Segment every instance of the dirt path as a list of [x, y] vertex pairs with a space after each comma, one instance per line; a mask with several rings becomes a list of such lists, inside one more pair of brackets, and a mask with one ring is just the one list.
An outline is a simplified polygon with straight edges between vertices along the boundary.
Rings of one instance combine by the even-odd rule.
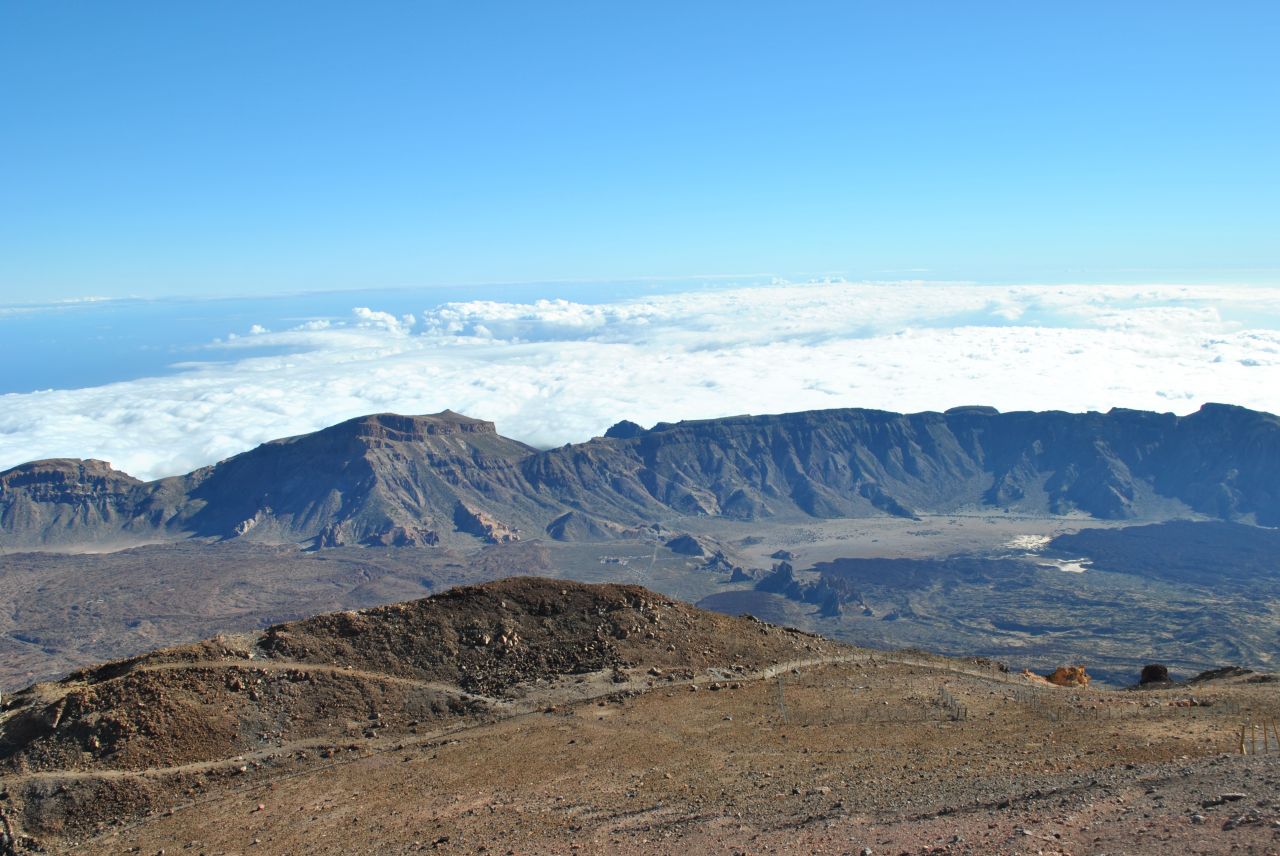
[[[572, 699], [557, 698], [553, 689], [514, 702], [468, 693], [450, 685], [341, 667], [284, 661], [239, 662], [197, 661], [152, 664], [140, 667], [139, 671], [175, 671], [190, 668], [221, 668], [245, 671], [309, 671], [347, 675], [426, 688], [491, 705], [498, 716], [417, 735], [403, 735], [381, 738], [343, 738], [341, 742], [360, 744], [365, 751], [355, 758], [342, 759], [283, 776], [288, 779], [349, 763], [384, 752], [429, 743], [503, 720], [531, 715], [545, 709], [549, 703], [583, 705], [620, 692], [653, 689], [646, 677], [636, 677], [622, 683], [612, 683], [610, 671], [592, 674], [598, 686]], [[337, 739], [332, 736], [291, 741], [227, 758], [136, 770], [42, 771], [0, 777], [8, 785], [32, 780], [61, 781], [92, 779], [114, 780], [136, 778], [152, 778], [232, 769], [259, 761], [266, 761], [298, 751], [331, 747]], [[712, 681], [766, 681], [784, 673], [837, 664], [860, 662], [905, 665], [1006, 683], [988, 672], [949, 667], [919, 659], [866, 652], [797, 659], [746, 672], [734, 672], [713, 667], [695, 677], [664, 681], [661, 687], [668, 688]], [[254, 786], [261, 784], [262, 779], [254, 779]]]
[[464, 691], [455, 685], [357, 669], [347, 666], [338, 666], [292, 661], [270, 660], [255, 660], [231, 662], [211, 660], [185, 662], [177, 661], [142, 665], [133, 671], [142, 672], [175, 671], [200, 668], [246, 671], [293, 672], [331, 674], [350, 676], [378, 682], [396, 684], [431, 690], [468, 701], [480, 702], [499, 709], [510, 706], [510, 701]]
[[[647, 679], [637, 678], [621, 683], [612, 683], [610, 670], [593, 675], [602, 686], [570, 700], [556, 699], [551, 691], [518, 701], [507, 701], [469, 694], [447, 685], [336, 667], [277, 661], [267, 668], [274, 671], [307, 670], [359, 676], [446, 691], [456, 695], [494, 703], [505, 715], [421, 734], [379, 738], [343, 738], [341, 742], [358, 743], [368, 750], [361, 757], [432, 742], [506, 719], [530, 715], [545, 709], [550, 701], [574, 705], [586, 704], [620, 692], [651, 689]], [[91, 779], [155, 778], [238, 767], [256, 761], [267, 760], [301, 750], [332, 746], [337, 739], [331, 736], [292, 741], [222, 759], [134, 770], [40, 771], [0, 777], [0, 783], [13, 784], [33, 780], [60, 781]], [[868, 655], [859, 653], [792, 660], [750, 672], [726, 673], [714, 668], [699, 676], [664, 682], [663, 687], [683, 686], [701, 682], [733, 679], [737, 681], [767, 680], [785, 672], [868, 659]], [[261, 668], [263, 664], [222, 663], [217, 661], [198, 661], [186, 663], [164, 663], [141, 667], [146, 671], [172, 671], [187, 668], [232, 668], [246, 671]], [[359, 760], [352, 758], [312, 767], [286, 776], [301, 775]]]
[[[64, 847], [66, 852], [123, 852], [125, 843], [143, 842], [148, 853], [180, 834], [227, 849], [234, 838], [205, 822], [208, 817], [248, 818], [239, 847], [261, 835], [264, 852], [294, 852], [301, 840], [285, 818], [299, 811], [333, 835], [346, 832], [358, 816], [369, 841], [404, 841], [386, 852], [412, 852], [452, 834], [456, 843], [519, 843], [532, 826], [537, 839], [516, 852], [563, 852], [564, 842], [578, 843], [588, 852], [669, 853], [657, 835], [685, 839], [692, 853], [732, 841], [758, 853], [768, 849], [844, 852], [853, 840], [882, 852], [889, 843], [937, 853], [1095, 853], [1104, 840], [1113, 852], [1132, 852], [1133, 836], [1192, 834], [1191, 812], [1204, 812], [1219, 829], [1243, 810], [1222, 807], [1219, 818], [1199, 805], [1221, 793], [1255, 791], [1262, 783], [1233, 779], [1237, 758], [1225, 760], [1221, 780], [1203, 775], [1218, 760], [1172, 756], [1161, 766], [1144, 757], [1142, 734], [1099, 736], [1096, 748], [1085, 735], [1097, 728], [1075, 720], [1061, 726], [1023, 718], [1022, 707], [989, 700], [970, 724], [945, 722], [917, 738], [887, 721], [855, 726], [814, 723], [780, 729], [758, 727], [750, 713], [771, 702], [769, 681], [794, 670], [800, 709], [811, 709], [850, 675], [820, 671], [829, 666], [889, 667], [890, 688], [937, 687], [955, 675], [985, 699], [988, 689], [1024, 685], [1018, 676], [995, 673], [990, 667], [866, 650], [793, 659], [741, 672], [712, 667], [690, 677], [651, 676], [638, 667], [615, 685], [612, 670], [573, 676], [511, 703], [503, 711], [423, 734], [339, 739], [340, 757], [293, 759], [291, 752], [334, 745], [334, 738], [290, 742], [221, 760], [133, 771], [31, 773], [4, 781], [40, 780], [42, 788], [83, 779], [134, 782], [157, 793], [170, 793], [161, 812]], [[712, 682], [755, 682], [730, 693], [670, 692]], [[204, 794], [164, 777], [217, 772]], [[654, 722], [666, 747], [682, 746], [693, 755], [652, 756]], [[1108, 756], [1122, 747], [1133, 753], [1130, 765], [1097, 762], [1095, 748]], [[710, 732], [734, 747], [718, 755], [699, 742]], [[869, 747], [893, 744], [887, 755], [848, 741], [871, 730]], [[522, 786], [493, 773], [507, 765], [527, 776]], [[421, 788], [421, 803], [399, 800], [403, 786]], [[312, 807], [334, 793], [342, 795], [335, 807]], [[988, 750], [980, 736], [994, 729], [1000, 736]], [[1060, 769], [1064, 751], [1079, 772]], [[367, 790], [358, 811], [346, 800]], [[590, 797], [572, 790], [590, 780]], [[663, 708], [682, 711], [663, 720]]]

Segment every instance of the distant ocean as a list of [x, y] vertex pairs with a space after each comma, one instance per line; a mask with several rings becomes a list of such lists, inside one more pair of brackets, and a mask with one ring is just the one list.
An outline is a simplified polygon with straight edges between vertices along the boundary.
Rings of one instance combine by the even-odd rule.
[[[450, 302], [484, 300], [520, 303], [555, 297], [589, 305], [630, 297], [688, 291], [708, 284], [689, 280], [474, 285], [415, 289], [370, 289], [214, 299], [121, 299], [0, 305], [0, 394], [55, 389], [74, 389], [176, 373], [192, 362], [216, 363], [286, 352], [281, 346], [240, 347], [231, 355], [217, 347], [231, 335], [246, 336], [255, 324], [274, 330], [294, 328], [309, 321], [348, 321], [354, 306], [366, 306], [397, 315], [418, 314]], [[738, 279], [735, 284], [756, 284], [750, 279]]]

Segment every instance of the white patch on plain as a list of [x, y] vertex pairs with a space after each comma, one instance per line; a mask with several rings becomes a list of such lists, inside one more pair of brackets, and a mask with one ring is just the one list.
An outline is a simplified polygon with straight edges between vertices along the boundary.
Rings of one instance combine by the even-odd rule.
[[1054, 569], [1063, 572], [1080, 574], [1085, 572], [1092, 563], [1091, 560], [1086, 559], [1068, 560], [1054, 560], [1043, 560], [1038, 563], [1043, 567]]
[[1005, 549], [1020, 550], [1030, 553], [1037, 553], [1045, 549], [1052, 540], [1052, 536], [1032, 535], [1019, 535], [1004, 544]]

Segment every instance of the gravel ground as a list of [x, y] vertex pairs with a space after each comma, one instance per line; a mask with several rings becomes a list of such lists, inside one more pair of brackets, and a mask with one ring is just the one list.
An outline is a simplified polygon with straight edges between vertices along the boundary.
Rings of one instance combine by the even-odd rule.
[[780, 853], [1280, 853], [1280, 745], [1266, 744], [1273, 754], [1239, 755], [1240, 724], [1276, 702], [1275, 684], [1250, 684], [1240, 677], [1197, 688], [1194, 707], [1185, 688], [1143, 692], [1033, 688], [980, 666], [937, 658], [881, 655], [731, 683], [700, 672], [692, 687], [634, 668], [623, 691], [591, 699], [590, 686], [609, 691], [604, 674], [572, 684], [578, 701], [551, 704], [564, 687], [546, 689], [547, 708], [437, 737], [352, 749], [341, 759], [292, 759], [206, 786], [203, 795], [68, 849], [78, 852], [205, 853]]

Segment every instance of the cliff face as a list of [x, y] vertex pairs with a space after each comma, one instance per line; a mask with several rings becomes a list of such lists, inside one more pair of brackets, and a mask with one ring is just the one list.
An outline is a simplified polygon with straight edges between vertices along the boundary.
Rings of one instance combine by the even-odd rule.
[[37, 535], [41, 543], [56, 545], [112, 540], [117, 533], [133, 528], [150, 529], [148, 521], [135, 519], [142, 510], [145, 484], [99, 460], [52, 459], [21, 465], [0, 474], [0, 545], [9, 546], [28, 544], [32, 535]]
[[531, 484], [569, 498], [590, 497], [597, 507], [621, 516], [704, 514], [746, 519], [789, 514], [823, 517], [852, 516], [885, 513], [910, 517], [914, 510], [944, 507], [982, 490], [983, 466], [946, 427], [940, 414], [901, 415], [868, 410], [840, 410], [662, 424], [636, 437], [602, 439], [546, 452], [525, 462], [524, 470]]
[[1272, 415], [1224, 405], [1208, 405], [1188, 417], [1124, 410], [1099, 413], [1028, 412], [1000, 414], [988, 408], [960, 408], [944, 413], [899, 414], [853, 409], [661, 424], [642, 434], [602, 438], [527, 458], [522, 467], [531, 486], [575, 503], [590, 498], [593, 513], [625, 519], [672, 513], [717, 515], [742, 519], [787, 515], [834, 517], [885, 513], [902, 516], [979, 505], [1009, 507], [1023, 512], [1061, 514], [1078, 510], [1103, 519], [1122, 519], [1179, 506], [1226, 519], [1251, 518], [1269, 526], [1280, 520], [1280, 421]]
[[494, 542], [522, 537], [602, 537], [673, 515], [709, 515], [737, 519], [897, 515], [991, 506], [1038, 514], [1080, 512], [1109, 520], [1192, 510], [1223, 519], [1280, 525], [1280, 418], [1227, 405], [1208, 405], [1187, 417], [1119, 409], [1104, 413], [1023, 412], [1002, 414], [981, 406], [907, 415], [854, 409], [659, 424], [648, 431], [632, 425], [591, 441], [542, 452], [496, 434], [493, 424], [450, 413], [413, 417], [384, 414], [354, 419], [312, 434], [279, 440], [185, 476], [144, 484], [95, 461], [56, 460], [28, 464], [0, 474], [0, 521], [7, 546], [70, 545], [133, 537], [214, 537], [309, 543], [319, 547], [346, 544], [433, 544], [461, 533]]
[[492, 424], [446, 411], [432, 416], [409, 417], [387, 414], [360, 417], [312, 434], [271, 442], [190, 477], [189, 504], [170, 524], [199, 536], [244, 537], [265, 540], [320, 540], [322, 546], [414, 541], [434, 543], [452, 530], [463, 507], [475, 518], [523, 519], [530, 510], [517, 464], [535, 450], [497, 434]]

